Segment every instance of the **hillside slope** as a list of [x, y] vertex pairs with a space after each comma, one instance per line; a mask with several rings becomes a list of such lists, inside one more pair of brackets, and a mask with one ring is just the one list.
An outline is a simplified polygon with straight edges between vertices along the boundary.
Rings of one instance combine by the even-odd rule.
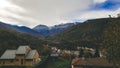
[[29, 34], [33, 36], [40, 37], [42, 38], [43, 36], [38, 32], [32, 29], [25, 26], [17, 26], [13, 25], [15, 26], [11, 26], [18, 31], [19, 31], [23, 33]]
[[1, 46], [0, 50], [0, 54], [3, 53], [4, 50], [9, 49], [15, 49], [20, 45], [29, 45], [33, 48], [39, 49], [42, 45], [48, 43], [44, 40], [41, 40], [41, 38], [36, 37], [26, 33], [21, 32], [11, 27], [8, 27], [10, 26], [5, 24], [1, 22], [0, 23], [0, 48]]
[[120, 19], [117, 18], [105, 18], [101, 19], [97, 19], [85, 21], [84, 23], [81, 23], [70, 28], [65, 30], [60, 34], [52, 38], [54, 39], [51, 39], [58, 43], [58, 45], [65, 47], [69, 47], [74, 48], [76, 46], [85, 46], [94, 48], [98, 47], [97, 48], [101, 46], [102, 44], [103, 37], [103, 33], [106, 28], [110, 22], [113, 22]]

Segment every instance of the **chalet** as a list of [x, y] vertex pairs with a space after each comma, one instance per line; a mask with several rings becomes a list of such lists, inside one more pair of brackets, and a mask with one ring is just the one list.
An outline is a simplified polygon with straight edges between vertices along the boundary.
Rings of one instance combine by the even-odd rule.
[[36, 64], [40, 61], [39, 55], [37, 51], [38, 50], [33, 50], [28, 46], [19, 46], [18, 49], [14, 50], [6, 50], [0, 58], [0, 65], [3, 66], [32, 66]]
[[74, 58], [71, 63], [71, 67], [74, 68], [113, 68], [113, 64], [109, 62], [104, 58], [86, 58], [88, 59], [82, 58]]

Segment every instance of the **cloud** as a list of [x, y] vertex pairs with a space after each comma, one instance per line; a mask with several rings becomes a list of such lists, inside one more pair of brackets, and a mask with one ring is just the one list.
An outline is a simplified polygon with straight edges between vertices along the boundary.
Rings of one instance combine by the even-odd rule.
[[[41, 24], [45, 24], [50, 26], [56, 24], [61, 23], [61, 19], [63, 19], [69, 17], [73, 17], [70, 15], [73, 15], [78, 12], [81, 11], [88, 9], [90, 4], [92, 3], [92, 0], [9, 0], [10, 5], [9, 3], [9, 5], [12, 7], [8, 7], [8, 6], [5, 8], [1, 10], [7, 11], [6, 12], [2, 14], [5, 14], [4, 17], [7, 17], [3, 19], [8, 20], [8, 18], [13, 20], [11, 21], [14, 22], [20, 25], [24, 25], [26, 26], [33, 27], [33, 25]], [[17, 22], [21, 21], [20, 22], [20, 23]], [[8, 21], [11, 22], [10, 20]]]
[[[4, 6], [3, 4], [1, 8], [0, 6], [0, 17], [1, 21], [4, 21], [9, 23], [12, 24], [22, 25], [27, 26], [31, 28], [35, 26], [36, 25], [40, 24], [44, 24], [50, 26], [61, 23], [68, 22], [78, 21], [85, 20], [98, 17], [107, 17], [109, 13], [110, 14], [117, 11], [118, 10], [111, 11], [111, 10], [109, 11], [105, 9], [102, 7], [100, 6], [103, 6], [109, 2], [111, 3], [115, 3], [116, 4], [120, 3], [119, 0], [88, 0], [0, 0], [0, 4], [4, 3]], [[117, 6], [116, 9], [118, 8]], [[104, 9], [101, 9], [102, 8]]]
[[96, 3], [103, 3], [107, 1], [108, 0], [93, 0], [95, 4]]
[[11, 18], [21, 18], [19, 17], [23, 18], [20, 14], [26, 13], [25, 9], [8, 1], [6, 0], [0, 0], [0, 3], [2, 7], [0, 7], [0, 20], [6, 22], [10, 22], [12, 24], [18, 24]]
[[120, 8], [115, 11], [103, 10], [98, 10], [88, 11], [81, 14], [78, 18], [82, 19], [83, 20], [91, 19], [102, 18], [108, 18], [109, 16], [107, 15], [111, 15], [113, 17], [117, 17], [117, 14], [120, 13]]

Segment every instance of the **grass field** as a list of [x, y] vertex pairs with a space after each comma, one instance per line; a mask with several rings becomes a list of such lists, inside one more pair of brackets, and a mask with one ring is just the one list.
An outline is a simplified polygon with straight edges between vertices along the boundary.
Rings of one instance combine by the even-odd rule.
[[69, 68], [69, 63], [70, 65], [69, 60], [61, 58], [57, 58], [59, 59], [51, 59], [47, 62], [46, 67], [47, 68]]

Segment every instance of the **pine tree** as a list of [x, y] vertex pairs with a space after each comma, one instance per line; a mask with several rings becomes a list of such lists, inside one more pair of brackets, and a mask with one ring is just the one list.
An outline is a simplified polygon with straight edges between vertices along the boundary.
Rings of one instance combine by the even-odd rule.
[[82, 48], [80, 48], [79, 57], [83, 57], [84, 53]]
[[95, 51], [94, 57], [100, 57], [99, 49], [97, 47]]

